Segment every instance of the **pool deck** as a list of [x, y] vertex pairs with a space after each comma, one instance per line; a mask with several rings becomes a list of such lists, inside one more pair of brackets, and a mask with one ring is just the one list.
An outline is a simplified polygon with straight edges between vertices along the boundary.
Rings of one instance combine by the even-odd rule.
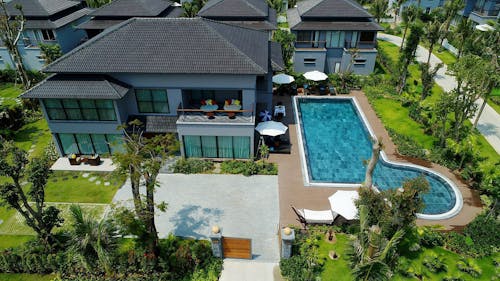
[[[279, 170], [278, 180], [279, 188], [280, 218], [281, 227], [289, 224], [299, 225], [295, 215], [290, 207], [291, 204], [298, 208], [305, 208], [317, 210], [322, 210], [329, 209], [330, 206], [327, 198], [338, 190], [352, 190], [352, 188], [310, 187], [304, 186], [304, 182], [301, 165], [300, 154], [298, 147], [297, 133], [297, 125], [294, 119], [293, 108], [290, 96], [273, 96], [273, 102], [276, 103], [280, 101], [286, 106], [286, 117], [283, 118], [283, 123], [288, 124], [289, 128], [285, 137], [288, 138], [291, 144], [291, 154], [270, 154], [270, 161], [279, 164]], [[448, 230], [460, 230], [477, 216], [481, 211], [481, 204], [478, 192], [471, 189], [447, 168], [436, 164], [421, 160], [400, 156], [396, 151], [396, 147], [390, 138], [385, 128], [366, 98], [364, 94], [360, 91], [352, 91], [350, 95], [356, 97], [359, 105], [362, 109], [372, 128], [375, 134], [382, 137], [385, 148], [384, 151], [390, 160], [399, 162], [416, 164], [430, 168], [438, 172], [447, 177], [454, 182], [462, 194], [464, 203], [462, 209], [459, 214], [449, 219], [441, 220], [417, 220], [417, 225], [441, 225]]]

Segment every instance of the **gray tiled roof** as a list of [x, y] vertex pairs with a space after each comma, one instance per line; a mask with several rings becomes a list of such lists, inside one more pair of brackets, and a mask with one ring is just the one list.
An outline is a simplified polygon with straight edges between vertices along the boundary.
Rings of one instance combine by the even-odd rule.
[[94, 29], [103, 30], [112, 26], [116, 25], [125, 21], [126, 20], [105, 20], [93, 19], [91, 20], [83, 23], [75, 27], [78, 29]]
[[298, 2], [297, 7], [299, 13], [303, 19], [306, 18], [355, 18], [359, 17], [363, 18], [372, 17], [365, 9], [353, 0], [307, 0]]
[[166, 9], [172, 5], [172, 2], [165, 0], [115, 0], [92, 12], [92, 16], [129, 16], [144, 17], [157, 16], [161, 13]]
[[93, 99], [121, 99], [130, 90], [130, 86], [113, 78], [101, 75], [95, 76], [54, 75], [44, 80], [37, 85], [26, 92], [21, 96], [24, 98], [70, 98]]
[[276, 42], [271, 42], [271, 57], [272, 67], [273, 71], [281, 71], [285, 69], [285, 64], [283, 60], [282, 53], [282, 51], [280, 43]]
[[141, 121], [142, 125], [140, 126], [142, 130], [147, 133], [177, 133], [177, 127], [176, 122], [178, 117], [170, 115], [130, 115], [127, 120], [127, 124], [133, 120], [137, 120]]
[[268, 50], [268, 33], [239, 27], [200, 18], [133, 18], [107, 30], [71, 51], [47, 67], [45, 72], [74, 73], [186, 73], [243, 74], [267, 74], [269, 57]]
[[367, 22], [361, 22], [351, 21], [345, 22], [333, 21], [329, 22], [317, 21], [302, 21], [296, 25], [291, 29], [296, 30], [330, 30], [353, 31], [378, 31], [385, 30], [381, 26], [374, 22], [369, 21]]
[[80, 5], [80, 1], [58, 0], [14, 0], [6, 4], [8, 12], [12, 15], [18, 15], [19, 11], [14, 7], [18, 4], [22, 5], [24, 14], [27, 17], [35, 17], [37, 16], [42, 17], [47, 17], [56, 13], [67, 9], [74, 6]]
[[267, 17], [269, 12], [269, 8], [265, 0], [209, 0], [199, 12], [198, 15], [204, 17], [253, 17], [251, 18], [260, 17]]
[[73, 22], [89, 14], [92, 10], [87, 8], [83, 8], [63, 17], [56, 20], [52, 21], [48, 19], [42, 20], [33, 20], [29, 19], [26, 21], [25, 28], [28, 29], [55, 29], [64, 26]]

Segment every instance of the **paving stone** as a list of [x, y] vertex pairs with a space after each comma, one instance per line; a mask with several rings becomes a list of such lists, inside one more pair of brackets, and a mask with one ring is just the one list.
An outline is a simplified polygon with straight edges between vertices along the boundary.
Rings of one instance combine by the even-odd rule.
[[82, 176], [83, 178], [87, 178], [91, 175], [88, 173], [83, 173]]
[[110, 182], [105, 182], [104, 185], [106, 186], [110, 186]]
[[89, 178], [90, 183], [91, 182], [93, 182], [98, 178], [94, 176], [94, 177]]
[[101, 180], [100, 182], [99, 180], [94, 183], [97, 185], [101, 184]]

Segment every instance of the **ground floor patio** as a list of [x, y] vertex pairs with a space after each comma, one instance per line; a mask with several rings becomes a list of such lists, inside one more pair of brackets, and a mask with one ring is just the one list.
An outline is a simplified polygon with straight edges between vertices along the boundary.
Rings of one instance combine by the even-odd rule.
[[[220, 175], [198, 174], [194, 175], [172, 174], [160, 174], [158, 178], [159, 186], [156, 191], [155, 199], [158, 204], [163, 201], [169, 205], [165, 213], [157, 211], [156, 216], [156, 223], [160, 238], [164, 238], [170, 233], [184, 237], [190, 237], [198, 239], [207, 239], [210, 235], [212, 226], [216, 225], [220, 227], [222, 235], [227, 237], [250, 238], [252, 242], [252, 248], [253, 260], [265, 262], [279, 262], [279, 250], [278, 229], [279, 223], [278, 180], [277, 176], [255, 176], [247, 177], [239, 175]], [[132, 199], [131, 189], [128, 182], [114, 195], [113, 203], [120, 203], [132, 207], [131, 197]]]
[[[286, 136], [291, 144], [291, 154], [271, 154], [269, 160], [278, 164], [279, 168], [278, 178], [279, 186], [280, 218], [280, 225], [283, 226], [292, 224], [299, 225], [297, 218], [290, 207], [291, 204], [299, 208], [306, 208], [316, 210], [322, 210], [330, 208], [328, 197], [339, 190], [353, 190], [348, 188], [317, 187], [305, 186], [301, 164], [300, 153], [298, 148], [297, 127], [290, 96], [274, 96], [274, 104], [280, 102], [285, 106], [287, 111], [283, 121], [289, 128]], [[418, 225], [424, 225], [437, 224], [442, 225], [447, 229], [460, 229], [472, 220], [481, 210], [481, 205], [478, 193], [470, 188], [448, 169], [442, 166], [416, 159], [401, 156], [396, 151], [396, 147], [390, 138], [387, 131], [364, 95], [361, 91], [354, 91], [350, 94], [356, 98], [369, 122], [371, 127], [376, 135], [383, 138], [386, 153], [389, 159], [393, 161], [411, 163], [421, 165], [434, 170], [451, 179], [456, 185], [462, 194], [464, 203], [462, 209], [459, 214], [449, 219], [441, 220], [417, 220]]]

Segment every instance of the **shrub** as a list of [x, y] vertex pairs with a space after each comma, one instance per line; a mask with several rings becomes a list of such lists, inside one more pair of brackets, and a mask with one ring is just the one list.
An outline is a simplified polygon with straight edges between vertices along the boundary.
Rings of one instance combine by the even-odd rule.
[[242, 174], [246, 176], [257, 175], [257, 174], [262, 175], [275, 175], [278, 173], [277, 166], [272, 163], [267, 163], [263, 161], [248, 161], [232, 160], [228, 160], [230, 161], [225, 161], [221, 163], [221, 172], [229, 174]]
[[398, 153], [402, 155], [407, 156], [428, 160], [427, 151], [416, 142], [412, 138], [405, 135], [399, 134], [392, 129], [388, 128], [387, 129], [392, 140], [396, 144]]
[[172, 170], [175, 173], [191, 174], [196, 173], [206, 173], [211, 171], [214, 169], [214, 165], [212, 161], [206, 160], [197, 159], [193, 159], [189, 158], [191, 159], [180, 159], [173, 165]]
[[478, 277], [481, 275], [482, 271], [481, 269], [472, 258], [468, 258], [457, 262], [457, 268], [461, 271], [466, 273], [472, 276], [473, 277]]
[[6, 82], [14, 83], [17, 75], [15, 70], [13, 69], [7, 68], [9, 69], [0, 70], [0, 82], [1, 82], [8, 83]]
[[441, 255], [431, 254], [433, 255], [426, 256], [423, 261], [423, 265], [431, 272], [435, 273], [442, 272], [446, 272], [447, 270], [447, 266], [444, 259]]
[[430, 226], [426, 226], [422, 227], [419, 227], [417, 231], [420, 239], [420, 243], [425, 247], [431, 248], [437, 246], [443, 246], [444, 244], [444, 240], [443, 235], [434, 228]]
[[18, 106], [12, 107], [6, 107], [0, 108], [0, 135], [6, 138], [10, 138], [13, 135], [14, 131], [20, 128], [24, 125], [25, 121], [24, 117], [25, 117], [24, 111], [23, 111], [22, 107]]

